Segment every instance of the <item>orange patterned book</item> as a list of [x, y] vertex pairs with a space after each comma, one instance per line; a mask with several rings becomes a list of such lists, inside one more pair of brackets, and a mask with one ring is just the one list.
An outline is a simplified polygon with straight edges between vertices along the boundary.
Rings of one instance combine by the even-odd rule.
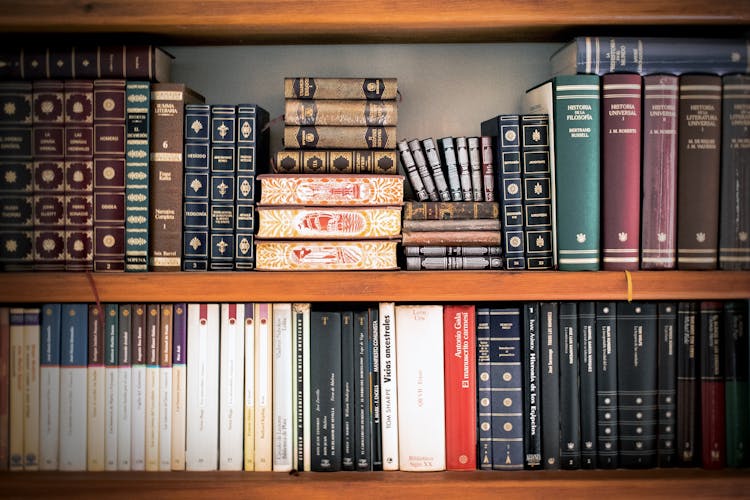
[[397, 241], [393, 240], [386, 241], [380, 240], [318, 241], [266, 241], [258, 240], [256, 244], [256, 270], [288, 271], [295, 270], [387, 270], [398, 269], [396, 251]]
[[280, 239], [300, 238], [315, 239], [378, 239], [397, 237], [401, 231], [401, 207], [273, 207], [258, 207], [259, 223], [257, 238]]
[[261, 197], [259, 205], [353, 206], [386, 205], [401, 205], [403, 201], [403, 191], [404, 177], [399, 175], [333, 174], [323, 176], [299, 174], [266, 174], [257, 176], [261, 186]]

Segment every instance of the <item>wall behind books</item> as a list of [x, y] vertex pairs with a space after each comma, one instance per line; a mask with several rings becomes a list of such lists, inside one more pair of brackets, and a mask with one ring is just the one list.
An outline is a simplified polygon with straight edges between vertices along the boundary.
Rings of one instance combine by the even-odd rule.
[[[399, 107], [398, 139], [479, 135], [479, 122], [501, 113], [519, 113], [522, 92], [545, 80], [551, 74], [549, 56], [561, 45], [549, 43], [489, 44], [405, 44], [176, 47], [165, 48], [174, 56], [172, 81], [186, 83], [206, 97], [208, 103], [255, 102], [267, 108], [272, 118], [283, 114], [283, 77], [314, 76], [397, 77], [402, 98]], [[272, 129], [272, 151], [280, 150], [283, 124], [278, 122]]]

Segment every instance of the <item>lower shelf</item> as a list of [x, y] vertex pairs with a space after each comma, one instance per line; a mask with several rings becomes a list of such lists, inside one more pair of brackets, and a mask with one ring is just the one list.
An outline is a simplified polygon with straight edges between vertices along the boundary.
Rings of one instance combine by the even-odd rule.
[[301, 473], [296, 475], [281, 473], [209, 472], [179, 472], [149, 473], [145, 472], [69, 473], [58, 472], [0, 473], [0, 496], [7, 498], [37, 497], [50, 498], [135, 498], [139, 495], [160, 498], [200, 499], [224, 497], [243, 498], [253, 497], [316, 498], [351, 497], [371, 498], [428, 498], [454, 496], [461, 498], [476, 498], [491, 495], [510, 495], [514, 497], [609, 498], [626, 496], [636, 498], [696, 498], [744, 497], [750, 489], [750, 471], [731, 469], [712, 471], [696, 469], [655, 469], [640, 471], [623, 470], [605, 471], [540, 471], [494, 472], [483, 471], [426, 473], [378, 472]]

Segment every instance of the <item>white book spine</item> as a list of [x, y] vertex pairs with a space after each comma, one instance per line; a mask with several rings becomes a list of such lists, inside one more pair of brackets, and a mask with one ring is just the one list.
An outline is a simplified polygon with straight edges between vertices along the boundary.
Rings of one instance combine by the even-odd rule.
[[43, 306], [42, 313], [42, 325], [40, 349], [41, 360], [40, 367], [40, 445], [39, 466], [40, 470], [57, 470], [59, 454], [60, 366], [60, 312], [61, 308], [59, 304], [52, 304]]
[[219, 304], [189, 304], [188, 309], [188, 375], [186, 453], [186, 469], [193, 471], [208, 471], [217, 469], [218, 461], [218, 403], [219, 381]]
[[172, 422], [172, 366], [159, 368], [159, 471], [168, 471], [172, 470], [171, 452]]
[[10, 354], [11, 358], [10, 363], [9, 423], [10, 427], [9, 438], [10, 470], [23, 470], [24, 461], [23, 457], [24, 419], [24, 322], [23, 309], [15, 309], [10, 310]]
[[110, 471], [116, 471], [118, 468], [118, 429], [119, 425], [118, 416], [118, 406], [119, 394], [118, 396], [119, 368], [116, 366], [105, 366], [105, 373], [105, 470]]
[[33, 471], [39, 470], [40, 438], [40, 383], [39, 379], [40, 363], [40, 337], [39, 308], [24, 309], [25, 322], [24, 331], [24, 443], [24, 470]]
[[87, 450], [87, 469], [90, 471], [104, 471], [105, 447], [104, 437], [105, 429], [104, 407], [105, 389], [104, 379], [105, 373], [104, 366], [98, 365], [89, 365], [87, 372], [87, 385], [88, 390], [87, 407], [87, 439], [88, 443]]
[[61, 319], [61, 358], [60, 381], [60, 407], [59, 411], [60, 433], [59, 467], [60, 471], [84, 471], [87, 467], [87, 314], [87, 307], [81, 304], [64, 307]]
[[244, 401], [244, 471], [254, 471], [254, 441], [255, 427], [254, 423], [255, 415], [255, 342], [254, 307], [252, 303], [244, 304], [245, 370]]
[[146, 417], [145, 436], [145, 471], [159, 471], [159, 404], [160, 400], [159, 385], [159, 381], [160, 369], [158, 365], [152, 365], [150, 364], [146, 366], [145, 395], [145, 413]]
[[172, 411], [171, 470], [185, 470], [185, 444], [186, 434], [187, 374], [187, 368], [185, 364], [174, 364], [172, 368]]
[[310, 304], [295, 304], [303, 313], [303, 457], [304, 471], [311, 471], [312, 446], [311, 437], [311, 412], [310, 399], [311, 395], [310, 366]]
[[273, 447], [272, 432], [272, 317], [271, 304], [264, 303], [255, 305], [256, 347], [256, 389], [255, 394], [256, 398], [255, 411], [255, 471], [272, 471], [272, 451]]
[[443, 314], [441, 305], [400, 305], [395, 307], [396, 315], [396, 331], [398, 386], [399, 462], [401, 471], [440, 471], [445, 469], [445, 426], [443, 340]]
[[289, 472], [293, 466], [293, 420], [292, 416], [294, 396], [292, 390], [292, 381], [293, 377], [292, 368], [292, 312], [291, 303], [274, 303], [273, 308], [273, 361], [272, 365], [273, 373], [273, 470], [277, 472]]
[[380, 338], [380, 382], [381, 404], [381, 435], [383, 466], [383, 470], [399, 470], [398, 420], [397, 373], [396, 358], [395, 304], [391, 302], [383, 302], [379, 304]]
[[221, 304], [221, 339], [220, 346], [221, 354], [220, 371], [219, 432], [219, 470], [243, 470], [243, 444], [244, 420], [243, 416], [244, 336], [244, 327], [242, 319], [244, 315], [244, 304]]
[[145, 465], [146, 420], [146, 366], [143, 364], [133, 364], [131, 368], [132, 386], [131, 443], [131, 468], [135, 471], [145, 471]]
[[127, 471], [131, 470], [131, 402], [132, 398], [131, 389], [131, 366], [120, 366], [118, 369], [118, 404], [117, 415], [118, 421], [117, 468], [121, 471]]

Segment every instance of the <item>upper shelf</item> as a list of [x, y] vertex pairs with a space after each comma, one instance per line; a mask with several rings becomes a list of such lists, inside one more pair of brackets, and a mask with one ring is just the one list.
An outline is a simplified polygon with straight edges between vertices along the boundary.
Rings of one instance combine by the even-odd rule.
[[0, 18], [0, 33], [15, 34], [61, 33], [77, 37], [97, 34], [136, 34], [169, 44], [210, 43], [252, 44], [263, 43], [360, 42], [461, 42], [530, 40], [543, 41], [564, 41], [575, 33], [608, 32], [624, 27], [636, 28], [637, 36], [647, 32], [664, 35], [664, 27], [680, 28], [705, 26], [714, 27], [713, 35], [746, 33], [750, 18], [747, 0], [632, 0], [625, 2], [617, 0], [458, 0], [450, 2], [426, 2], [422, 0], [379, 0], [375, 2], [360, 2], [349, 0], [226, 0], [215, 1], [194, 0], [3, 0], [3, 12]]

